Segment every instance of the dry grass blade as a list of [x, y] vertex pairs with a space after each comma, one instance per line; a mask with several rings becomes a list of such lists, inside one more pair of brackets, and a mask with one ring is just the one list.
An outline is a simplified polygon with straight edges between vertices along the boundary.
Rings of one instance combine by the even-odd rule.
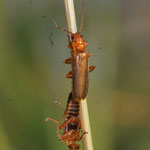
[[[93, 150], [92, 138], [91, 133], [89, 118], [88, 111], [87, 102], [86, 98], [85, 100], [81, 100], [81, 108], [80, 115], [82, 126], [82, 130], [88, 132], [88, 134], [85, 134], [83, 137], [83, 149], [86, 150]], [[74, 6], [73, 0], [64, 0], [65, 2], [66, 13], [68, 26], [68, 30], [73, 33], [76, 33], [77, 31], [76, 19], [75, 15]], [[80, 31], [82, 27], [81, 25], [80, 29]], [[82, 24], [82, 20], [83, 20], [82, 18], [81, 22]]]

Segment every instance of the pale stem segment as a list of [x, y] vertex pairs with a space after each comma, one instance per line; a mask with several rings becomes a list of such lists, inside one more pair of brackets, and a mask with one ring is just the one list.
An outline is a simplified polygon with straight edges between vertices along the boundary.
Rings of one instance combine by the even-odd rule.
[[[81, 107], [80, 116], [82, 127], [82, 131], [88, 132], [88, 134], [85, 134], [82, 139], [83, 143], [83, 149], [86, 150], [93, 150], [92, 138], [91, 133], [90, 124], [88, 112], [87, 101], [86, 99], [82, 100], [81, 101]], [[68, 26], [68, 30], [73, 33], [76, 33], [77, 31], [76, 19], [75, 15], [74, 6], [73, 0], [64, 0], [65, 4], [66, 13]]]

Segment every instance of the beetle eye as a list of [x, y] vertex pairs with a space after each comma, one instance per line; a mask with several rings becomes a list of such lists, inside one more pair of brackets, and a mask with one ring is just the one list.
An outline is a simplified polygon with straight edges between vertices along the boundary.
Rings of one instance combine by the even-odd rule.
[[83, 37], [83, 35], [79, 35], [82, 37]]
[[69, 145], [69, 149], [72, 149], [74, 147], [70, 146]]
[[72, 40], [74, 39], [74, 36], [71, 36]]

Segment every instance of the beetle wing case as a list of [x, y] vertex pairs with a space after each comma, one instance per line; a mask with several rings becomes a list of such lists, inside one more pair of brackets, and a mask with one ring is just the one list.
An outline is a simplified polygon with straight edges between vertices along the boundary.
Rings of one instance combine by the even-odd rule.
[[72, 51], [72, 91], [73, 97], [75, 101], [80, 101], [81, 99], [85, 99], [88, 93], [88, 81], [89, 83], [88, 78], [88, 52], [86, 51], [82, 52], [76, 51]]

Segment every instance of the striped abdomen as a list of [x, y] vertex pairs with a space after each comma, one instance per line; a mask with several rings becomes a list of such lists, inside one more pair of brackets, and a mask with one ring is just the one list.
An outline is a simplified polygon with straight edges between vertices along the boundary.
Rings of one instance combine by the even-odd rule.
[[65, 119], [68, 119], [72, 117], [77, 117], [79, 114], [80, 105], [79, 102], [74, 101], [72, 95], [72, 93], [70, 93], [67, 104], [66, 112], [65, 113], [65, 117], [66, 115]]
[[80, 106], [79, 102], [74, 101], [72, 95], [72, 93], [70, 93], [68, 100], [67, 106], [65, 114], [65, 121], [70, 119], [70, 118], [74, 119], [66, 126], [65, 131], [66, 132], [67, 132], [71, 130], [77, 130], [79, 126], [79, 114]]

